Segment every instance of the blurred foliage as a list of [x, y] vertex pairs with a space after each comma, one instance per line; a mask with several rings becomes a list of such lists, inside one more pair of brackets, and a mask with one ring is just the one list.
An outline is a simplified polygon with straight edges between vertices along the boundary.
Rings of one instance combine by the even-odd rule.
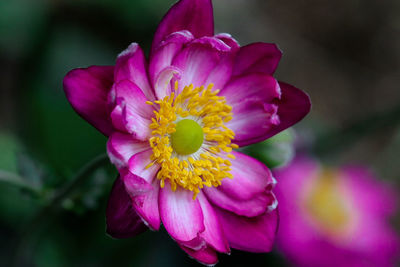
[[5, 51], [15, 57], [23, 56], [27, 48], [35, 39], [43, 27], [45, 27], [46, 19], [46, 13], [49, 7], [44, 0], [33, 1], [29, 0], [14, 0], [12, 1], [0, 1], [0, 47], [2, 51]]
[[294, 143], [295, 139], [294, 132], [292, 129], [288, 129], [260, 143], [248, 146], [242, 149], [243, 152], [250, 155], [259, 160], [265, 164], [270, 168], [282, 167], [289, 163], [293, 159], [295, 152], [295, 147]]
[[0, 169], [6, 171], [13, 172], [17, 172], [17, 152], [20, 146], [17, 140], [13, 136], [8, 134], [0, 133]]

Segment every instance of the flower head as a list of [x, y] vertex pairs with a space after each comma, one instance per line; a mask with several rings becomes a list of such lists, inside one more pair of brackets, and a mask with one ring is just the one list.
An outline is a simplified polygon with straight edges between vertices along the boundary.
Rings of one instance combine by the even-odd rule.
[[229, 253], [230, 247], [255, 252], [269, 252], [272, 246], [277, 225], [276, 200], [272, 192], [275, 182], [268, 168], [258, 161], [234, 150], [239, 147], [262, 141], [291, 126], [303, 118], [311, 108], [308, 96], [300, 90], [288, 84], [276, 81], [273, 75], [282, 53], [275, 44], [255, 43], [242, 47], [228, 34], [214, 34], [211, 0], [181, 0], [172, 7], [162, 20], [155, 34], [148, 61], [138, 44], [133, 43], [117, 57], [115, 66], [96, 66], [69, 71], [64, 80], [64, 88], [68, 99], [73, 107], [80, 115], [108, 137], [107, 149], [110, 159], [118, 169], [120, 176], [115, 183], [110, 196], [107, 212], [107, 232], [116, 238], [130, 237], [144, 230], [143, 224], [154, 230], [159, 230], [161, 222], [174, 240], [192, 257], [205, 264], [214, 264], [218, 261], [216, 252]]
[[280, 203], [280, 227], [277, 239], [278, 246], [285, 255], [297, 266], [394, 266], [393, 260], [400, 250], [400, 240], [397, 234], [393, 231], [388, 222], [388, 217], [394, 213], [396, 200], [395, 193], [386, 186], [380, 183], [363, 167], [344, 167], [337, 169], [329, 168], [322, 166], [316, 161], [306, 158], [298, 158], [290, 165], [275, 172], [279, 185], [275, 190]]

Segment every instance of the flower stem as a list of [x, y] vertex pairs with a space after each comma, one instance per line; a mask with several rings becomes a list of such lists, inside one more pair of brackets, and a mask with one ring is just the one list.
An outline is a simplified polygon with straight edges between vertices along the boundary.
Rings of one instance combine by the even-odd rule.
[[29, 190], [35, 193], [38, 193], [39, 189], [32, 184], [27, 181], [22, 177], [14, 173], [2, 170], [0, 170], [0, 182], [8, 183], [9, 184], [20, 187], [21, 188]]
[[50, 207], [54, 207], [56, 206], [69, 196], [70, 193], [80, 186], [82, 182], [86, 180], [91, 173], [100, 167], [109, 162], [107, 154], [101, 154], [90, 161], [79, 170], [70, 181], [68, 184], [67, 184], [54, 194], [48, 206]]
[[61, 203], [77, 188], [89, 177], [91, 173], [108, 162], [109, 162], [107, 154], [101, 154], [90, 161], [81, 168], [72, 178], [68, 183], [57, 191], [55, 193], [50, 199], [48, 204], [44, 206], [28, 221], [27, 225], [23, 229], [17, 241], [13, 263], [14, 263], [14, 266], [24, 266], [28, 261], [29, 255], [27, 250], [29, 247], [31, 240], [30, 236], [36, 232], [36, 231], [41, 225], [44, 220], [48, 219], [48, 215]]

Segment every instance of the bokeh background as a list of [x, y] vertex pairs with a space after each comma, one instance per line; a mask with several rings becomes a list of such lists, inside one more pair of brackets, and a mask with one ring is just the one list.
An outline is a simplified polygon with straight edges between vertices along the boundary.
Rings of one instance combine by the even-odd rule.
[[[84, 182], [72, 190], [55, 205], [47, 206], [83, 165], [105, 151], [106, 138], [89, 125], [72, 110], [63, 94], [62, 79], [70, 69], [92, 65], [113, 65], [117, 54], [133, 42], [138, 42], [148, 53], [156, 26], [174, 0], [1, 0], [0, 5], [0, 256], [0, 266], [41, 266], [201, 266], [186, 256], [164, 231], [157, 233], [149, 231], [132, 239], [114, 240], [105, 234], [105, 210], [108, 193], [117, 174], [111, 165], [107, 164], [93, 172]], [[214, 0], [215, 32], [229, 32], [243, 45], [257, 41], [277, 43], [284, 53], [276, 75], [279, 79], [295, 85], [309, 93], [313, 104], [311, 114], [296, 127], [299, 150], [314, 154], [327, 164], [362, 164], [370, 167], [383, 180], [399, 190], [400, 174], [400, 2], [395, 0], [301, 0], [297, 1], [277, 0]], [[277, 252], [266, 254], [251, 254], [234, 250], [230, 256], [220, 256], [219, 266], [286, 266], [285, 259]], [[399, 218], [394, 218], [393, 225], [399, 229]]]

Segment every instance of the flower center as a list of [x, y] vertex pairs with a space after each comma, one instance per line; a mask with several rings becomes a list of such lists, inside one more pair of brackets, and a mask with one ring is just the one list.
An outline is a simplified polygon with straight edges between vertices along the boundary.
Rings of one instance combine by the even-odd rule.
[[189, 119], [183, 119], [178, 122], [175, 127], [175, 132], [171, 134], [171, 141], [172, 147], [177, 154], [184, 155], [188, 155], [193, 153], [199, 150], [199, 149], [203, 143], [204, 136], [203, 131], [201, 127], [198, 123], [193, 120]]
[[220, 186], [223, 178], [234, 178], [230, 172], [231, 160], [236, 158], [230, 153], [239, 146], [230, 142], [234, 139], [234, 132], [224, 125], [232, 119], [232, 108], [227, 104], [224, 96], [218, 96], [219, 90], [212, 90], [213, 84], [206, 87], [194, 87], [193, 85], [185, 86], [179, 94], [177, 81], [174, 92], [160, 100], [145, 103], [156, 106], [150, 127], [152, 135], [149, 140], [153, 152], [150, 158], [151, 162], [146, 168], [156, 164], [161, 165], [157, 175], [163, 189], [166, 180], [170, 183], [172, 190], [176, 191], [177, 185], [193, 192], [195, 197], [204, 186]]
[[340, 191], [338, 181], [335, 177], [337, 174], [329, 170], [324, 170], [319, 175], [306, 201], [306, 207], [313, 218], [325, 229], [333, 233], [338, 233], [343, 231], [349, 224], [351, 219], [351, 215], [343, 197], [343, 192]]

